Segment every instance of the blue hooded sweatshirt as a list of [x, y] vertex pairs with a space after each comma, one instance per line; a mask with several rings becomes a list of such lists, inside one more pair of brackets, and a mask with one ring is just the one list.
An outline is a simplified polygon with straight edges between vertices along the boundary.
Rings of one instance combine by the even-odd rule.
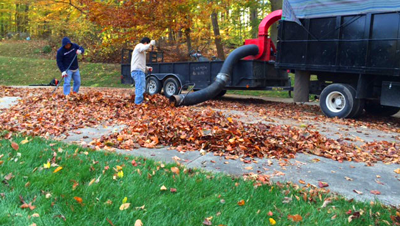
[[[84, 52], [84, 48], [74, 43], [71, 43], [70, 39], [66, 37], [65, 36], [62, 40], [62, 47], [58, 49], [57, 54], [57, 64], [59, 68], [60, 71], [62, 72], [66, 71], [69, 65], [71, 64], [69, 70], [75, 70], [79, 68], [77, 58], [74, 58], [78, 49], [82, 51], [83, 54]], [[69, 42], [71, 44], [71, 48], [67, 50], [65, 47]], [[72, 63], [73, 58], [74, 60]]]

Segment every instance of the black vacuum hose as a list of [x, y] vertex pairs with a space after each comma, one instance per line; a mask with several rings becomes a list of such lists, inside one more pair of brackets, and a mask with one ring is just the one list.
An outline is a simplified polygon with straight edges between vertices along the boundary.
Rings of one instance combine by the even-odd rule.
[[226, 85], [229, 79], [233, 69], [234, 65], [241, 59], [247, 56], [252, 55], [257, 55], [259, 50], [258, 45], [245, 45], [236, 49], [230, 53], [228, 57], [225, 61], [220, 71], [216, 77], [216, 80], [212, 84], [205, 88], [201, 90], [192, 93], [184, 94], [174, 95], [170, 97], [170, 102], [174, 104], [174, 106], [189, 105], [194, 105], [211, 99], [217, 96], [223, 89]]

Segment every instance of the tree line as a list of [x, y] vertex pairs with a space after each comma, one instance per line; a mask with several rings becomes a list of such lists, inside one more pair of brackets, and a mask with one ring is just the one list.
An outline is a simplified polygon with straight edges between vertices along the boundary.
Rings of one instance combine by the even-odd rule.
[[215, 51], [220, 59], [225, 59], [225, 51], [243, 44], [245, 39], [257, 37], [259, 23], [269, 12], [281, 8], [282, 2], [277, 0], [151, 0], [3, 0], [0, 4], [0, 39], [46, 39], [54, 46], [60, 45], [60, 41], [63, 36], [69, 36], [73, 41], [86, 46], [91, 60], [105, 62], [118, 58], [121, 48], [132, 48], [142, 36], [147, 36], [158, 41], [158, 49], [167, 49], [184, 58], [188, 52], [211, 49]]

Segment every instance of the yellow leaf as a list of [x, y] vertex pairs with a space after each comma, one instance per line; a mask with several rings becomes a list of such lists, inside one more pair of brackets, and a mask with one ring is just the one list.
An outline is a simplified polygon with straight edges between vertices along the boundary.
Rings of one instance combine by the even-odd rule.
[[400, 174], [400, 168], [397, 169], [393, 171], [396, 172], [394, 173]]
[[126, 203], [122, 204], [119, 208], [121, 211], [124, 210], [128, 209], [130, 205], [130, 203]]
[[121, 178], [124, 176], [123, 171], [122, 170], [118, 172], [118, 177]]
[[143, 224], [141, 220], [140, 219], [136, 220], [136, 221], [134, 226], [143, 226]]
[[57, 173], [59, 171], [63, 169], [64, 168], [60, 166], [56, 168], [53, 172], [53, 173]]
[[88, 185], [89, 186], [90, 186], [94, 183], [96, 179], [94, 179], [96, 178], [92, 179]]
[[231, 117], [228, 117], [227, 120], [231, 123], [233, 123], [233, 121]]
[[164, 185], [159, 189], [162, 191], [166, 191], [167, 189]]
[[26, 136], [25, 140], [21, 141], [21, 144], [25, 144], [29, 142], [28, 138]]
[[51, 165], [50, 162], [48, 162], [44, 164], [44, 168], [46, 169], [50, 168]]
[[276, 222], [273, 218], [269, 218], [269, 221], [271, 225], [275, 225], [276, 223]]
[[124, 197], [124, 199], [122, 201], [123, 204], [127, 202], [127, 197]]

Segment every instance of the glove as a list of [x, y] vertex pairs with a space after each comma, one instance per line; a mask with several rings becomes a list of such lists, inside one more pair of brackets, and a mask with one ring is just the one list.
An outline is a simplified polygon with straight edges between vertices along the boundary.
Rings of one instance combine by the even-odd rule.
[[68, 76], [67, 72], [65, 71], [63, 72], [62, 73], [62, 77], [64, 78]]
[[78, 55], [82, 53], [82, 51], [78, 49], [76, 52], [77, 55], [78, 53]]
[[150, 43], [150, 45], [155, 46], [156, 44], [155, 40], [151, 40]]

